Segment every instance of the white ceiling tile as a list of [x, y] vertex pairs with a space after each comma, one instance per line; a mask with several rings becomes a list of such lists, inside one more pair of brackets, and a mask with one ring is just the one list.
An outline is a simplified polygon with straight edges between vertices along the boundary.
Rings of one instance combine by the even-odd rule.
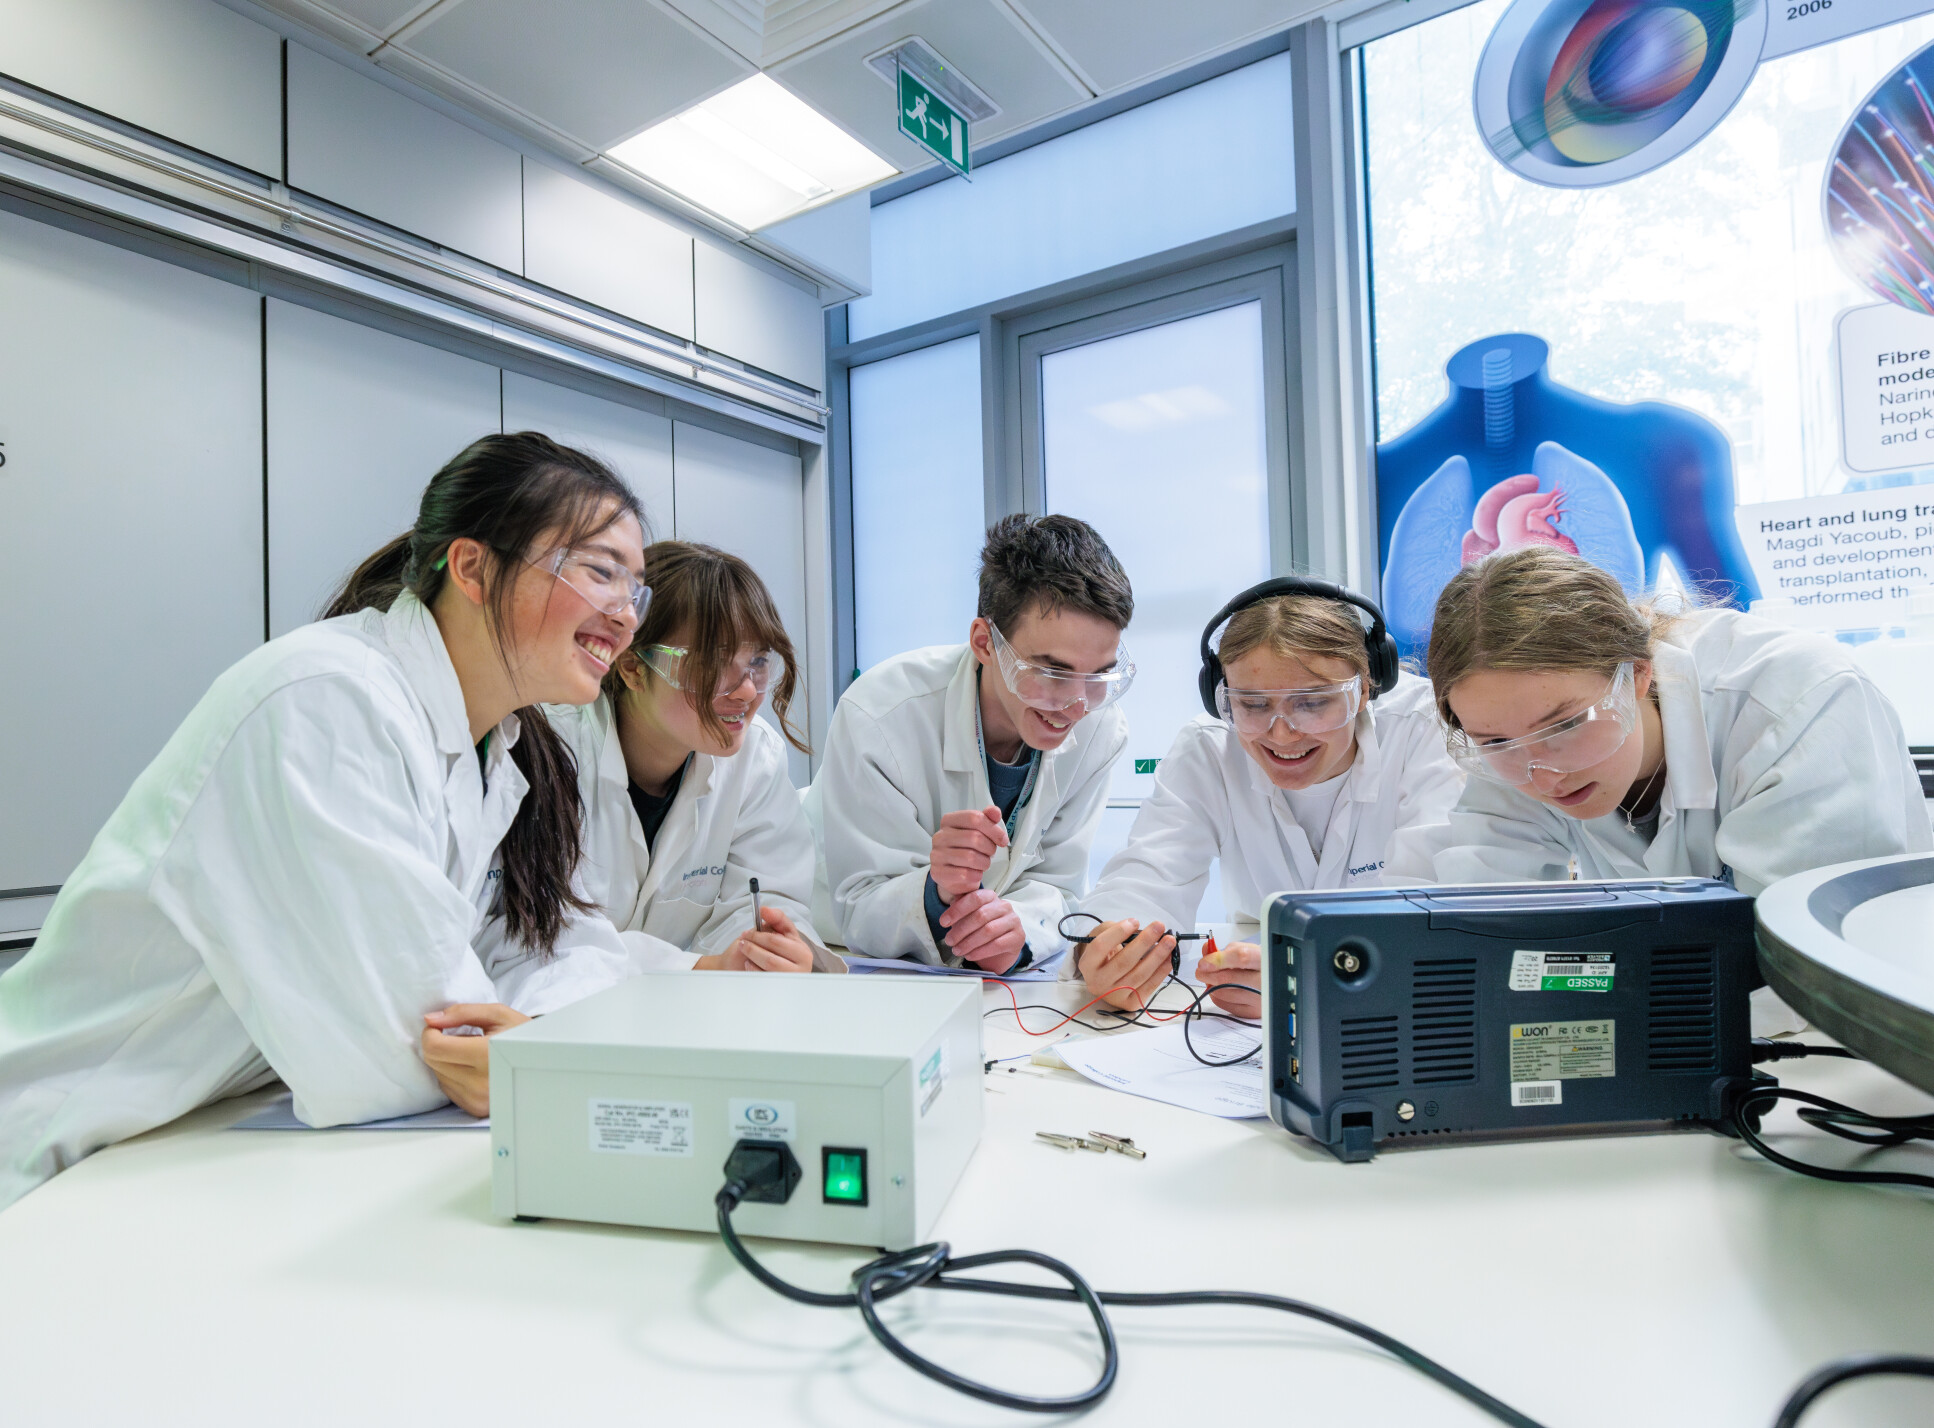
[[1016, 8], [1025, 13], [1107, 92], [1167, 71], [1261, 33], [1278, 29], [1322, 7], [1322, 0], [1215, 0], [1211, 3], [1181, 3], [1177, 0], [1015, 0]]
[[600, 151], [753, 71], [752, 66], [698, 35], [684, 22], [642, 0], [465, 0], [432, 16], [429, 23], [409, 36], [405, 48]]
[[926, 0], [894, 11], [772, 70], [774, 77], [904, 171], [926, 166], [932, 156], [898, 134], [895, 91], [866, 67], [863, 57], [917, 34], [999, 105], [1002, 113], [973, 130], [974, 142], [982, 143], [1063, 110], [1087, 98], [1040, 51], [1009, 17], [987, 0]]

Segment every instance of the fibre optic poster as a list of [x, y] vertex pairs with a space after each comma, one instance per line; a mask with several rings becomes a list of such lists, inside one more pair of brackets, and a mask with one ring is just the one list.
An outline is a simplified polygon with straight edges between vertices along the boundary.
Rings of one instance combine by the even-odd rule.
[[1363, 52], [1375, 352], [1379, 529], [1385, 607], [1408, 652], [1423, 647], [1436, 594], [1460, 565], [1495, 550], [1537, 542], [1586, 555], [1635, 591], [1693, 583], [1769, 617], [1840, 636], [1896, 699], [1915, 743], [1934, 743], [1906, 705], [1934, 707], [1934, 22], [1934, 0], [1675, 0], [1488, 0], [1366, 45]]

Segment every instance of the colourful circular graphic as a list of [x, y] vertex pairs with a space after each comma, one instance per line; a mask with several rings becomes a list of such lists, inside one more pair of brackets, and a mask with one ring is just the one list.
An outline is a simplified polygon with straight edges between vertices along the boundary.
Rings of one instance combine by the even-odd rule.
[[1497, 159], [1529, 179], [1556, 186], [1581, 187], [1613, 183], [1653, 169], [1696, 143], [1732, 108], [1757, 67], [1765, 29], [1765, 10], [1753, 0], [1517, 0], [1500, 21], [1485, 48], [1474, 88], [1474, 107], [1483, 139]]
[[1934, 82], [1934, 44], [1911, 56], [1858, 105], [1834, 148], [1823, 191], [1826, 226], [1835, 255], [1852, 276], [1881, 297], [1917, 313], [1934, 314], [1934, 122], [1925, 76]]

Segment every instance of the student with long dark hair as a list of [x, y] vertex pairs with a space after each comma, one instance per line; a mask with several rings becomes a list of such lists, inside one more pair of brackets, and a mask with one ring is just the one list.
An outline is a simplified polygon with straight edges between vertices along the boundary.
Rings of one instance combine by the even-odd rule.
[[444, 1034], [465, 1021], [485, 1030], [564, 1004], [631, 973], [625, 949], [573, 888], [580, 810], [572, 757], [533, 704], [590, 702], [645, 609], [643, 512], [620, 480], [598, 461], [533, 433], [483, 437], [455, 457], [428, 483], [415, 526], [358, 568], [323, 620], [266, 644], [223, 673], [136, 782], [59, 895], [37, 944], [0, 984], [0, 1207], [97, 1149], [281, 1077], [305, 1123], [322, 1127], [423, 1111], [451, 1096], [474, 1110], [486, 1092], [484, 1037]]
[[[810, 826], [787, 770], [786, 742], [807, 751], [788, 717], [797, 682], [795, 653], [766, 586], [743, 559], [706, 545], [667, 540], [646, 548], [644, 573], [654, 595], [645, 620], [605, 681], [605, 697], [592, 704], [546, 711], [574, 749], [585, 812], [583, 883], [643, 968], [789, 972], [845, 971], [845, 963], [824, 947], [810, 920], [815, 854]], [[779, 729], [756, 716], [769, 698]], [[760, 882], [758, 926], [750, 884]]]

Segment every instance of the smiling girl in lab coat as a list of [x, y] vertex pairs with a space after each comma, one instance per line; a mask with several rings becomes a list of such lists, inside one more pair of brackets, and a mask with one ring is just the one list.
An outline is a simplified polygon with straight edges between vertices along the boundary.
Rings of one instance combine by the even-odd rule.
[[222, 674], [128, 793], [59, 895], [36, 945], [0, 983], [0, 1207], [97, 1149], [281, 1077], [305, 1123], [324, 1126], [411, 1114], [478, 1091], [485, 1039], [424, 1028], [474, 1022], [487, 1032], [502, 1002], [538, 1014], [630, 975], [630, 960], [614, 931], [573, 892], [580, 803], [566, 748], [530, 705], [590, 702], [650, 597], [641, 580], [644, 517], [634, 497], [603, 464], [533, 433], [484, 437], [457, 455], [428, 484], [414, 528], [364, 563], [325, 619], [263, 645]]
[[[809, 824], [788, 774], [786, 743], [806, 749], [787, 719], [796, 684], [794, 651], [766, 586], [744, 560], [708, 546], [668, 540], [645, 550], [645, 576], [654, 600], [630, 648], [620, 654], [596, 704], [547, 711], [576, 753], [584, 807], [584, 883], [619, 930], [638, 964], [647, 968], [767, 971], [845, 971], [845, 963], [823, 946], [809, 919], [815, 856]], [[763, 926], [754, 930], [750, 881], [760, 881]], [[781, 732], [756, 715], [769, 696]]]
[[[1166, 929], [1192, 926], [1213, 862], [1220, 860], [1223, 894], [1236, 915], [1252, 925], [1265, 897], [1278, 891], [1379, 885], [1390, 844], [1400, 829], [1442, 822], [1463, 781], [1448, 757], [1426, 681], [1398, 671], [1397, 653], [1373, 604], [1323, 582], [1285, 578], [1246, 591], [1215, 616], [1204, 633], [1202, 692], [1216, 712], [1185, 725], [1158, 768], [1154, 794], [1140, 808], [1126, 847], [1108, 863], [1082, 909], [1105, 921], [1079, 955], [1078, 969], [1090, 989], [1121, 1008], [1146, 1004], [1170, 969]], [[1242, 940], [1202, 958], [1198, 974], [1225, 1009], [1247, 1016], [1259, 1015], [1258, 985], [1260, 950]]]
[[1727, 878], [1752, 895], [1783, 876], [1841, 861], [1931, 849], [1934, 843], [1917, 777], [1894, 709], [1837, 642], [1724, 608], [1671, 616], [1628, 599], [1615, 578], [1577, 556], [1531, 545], [1464, 566], [1439, 596], [1431, 632], [1427, 667], [1454, 754], [1472, 777], [1446, 825], [1401, 839], [1395, 872], [1442, 882], [1702, 876]]

